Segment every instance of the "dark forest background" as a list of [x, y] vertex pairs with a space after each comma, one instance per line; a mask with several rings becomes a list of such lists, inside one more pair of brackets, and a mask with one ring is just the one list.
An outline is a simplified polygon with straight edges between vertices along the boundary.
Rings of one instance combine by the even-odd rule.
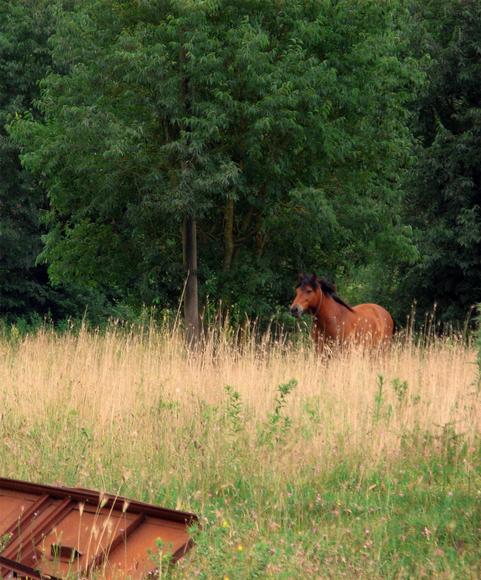
[[86, 316], [97, 324], [112, 316], [134, 320], [144, 306], [176, 311], [185, 282], [183, 222], [195, 217], [198, 240], [198, 273], [201, 306], [223, 304], [240, 319], [246, 315], [263, 319], [285, 315], [299, 271], [316, 272], [336, 281], [341, 295], [351, 302], [374, 301], [386, 306], [402, 325], [415, 300], [420, 318], [436, 304], [438, 319], [461, 326], [481, 292], [481, 0], [456, 0], [181, 0], [3, 0], [0, 4], [0, 319], [33, 323], [46, 317], [55, 321]]

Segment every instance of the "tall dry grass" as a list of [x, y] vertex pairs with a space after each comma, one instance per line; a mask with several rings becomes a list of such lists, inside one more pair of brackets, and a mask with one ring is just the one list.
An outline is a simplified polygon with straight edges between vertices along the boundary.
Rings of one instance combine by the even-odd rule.
[[[286, 412], [296, 422], [304, 423], [314, 416], [309, 440], [293, 437], [286, 451], [285, 469], [296, 470], [299, 462], [315, 460], [322, 464], [340, 452], [362, 454], [369, 462], [395, 455], [399, 451], [402, 433], [415, 429], [436, 434], [449, 424], [469, 438], [481, 430], [481, 412], [474, 350], [455, 338], [434, 340], [426, 347], [417, 347], [411, 340], [397, 342], [387, 353], [375, 355], [355, 349], [326, 358], [320, 358], [310, 346], [290, 346], [283, 340], [276, 342], [251, 336], [240, 342], [225, 332], [210, 332], [202, 348], [196, 351], [187, 351], [179, 332], [159, 329], [152, 325], [147, 332], [126, 331], [113, 326], [104, 333], [88, 331], [59, 335], [47, 328], [14, 342], [0, 344], [0, 401], [5, 421], [9, 417], [23, 434], [52, 420], [57, 427], [73, 417], [88, 441], [112, 441], [121, 467], [130, 452], [137, 468], [142, 471], [142, 451], [148, 453], [162, 444], [162, 454], [175, 456], [172, 467], [179, 463], [188, 441], [200, 436], [207, 408], [225, 406], [228, 396], [224, 386], [229, 385], [239, 393], [246, 430], [253, 437], [256, 428], [272, 411], [279, 384], [294, 378], [298, 384], [288, 401]], [[29, 475], [7, 460], [8, 446], [3, 446], [5, 475]], [[12, 431], [10, 445], [17, 446], [18, 433]], [[215, 428], [208, 443], [216, 447]], [[89, 445], [91, 462], [95, 460], [95, 450]], [[37, 466], [42, 473], [48, 473], [48, 466]], [[82, 474], [86, 468], [80, 466], [78, 474], [82, 484]], [[43, 444], [40, 432], [38, 444]]]

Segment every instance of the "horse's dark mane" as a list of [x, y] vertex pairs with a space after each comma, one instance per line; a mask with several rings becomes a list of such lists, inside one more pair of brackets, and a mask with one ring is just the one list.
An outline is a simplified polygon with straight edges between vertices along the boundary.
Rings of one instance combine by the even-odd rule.
[[343, 300], [337, 295], [337, 291], [336, 286], [325, 278], [318, 278], [314, 273], [312, 276], [301, 274], [299, 278], [299, 282], [297, 286], [303, 289], [307, 286], [311, 286], [314, 290], [320, 287], [322, 291], [329, 296], [335, 301], [349, 310], [353, 311], [352, 307], [350, 306]]
[[325, 278], [319, 278], [318, 282], [323, 292], [332, 296], [336, 294], [337, 290], [336, 286]]

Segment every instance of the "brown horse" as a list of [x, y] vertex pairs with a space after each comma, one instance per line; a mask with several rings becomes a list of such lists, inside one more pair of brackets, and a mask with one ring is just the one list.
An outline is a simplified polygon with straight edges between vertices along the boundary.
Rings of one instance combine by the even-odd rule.
[[335, 286], [324, 279], [313, 274], [312, 276], [301, 275], [296, 290], [296, 295], [290, 309], [292, 316], [299, 317], [308, 312], [314, 316], [313, 337], [315, 344], [321, 351], [326, 341], [337, 342], [341, 344], [352, 342], [369, 346], [383, 346], [391, 340], [394, 328], [394, 323], [390, 314], [382, 307], [376, 304], [362, 304], [352, 307], [342, 300], [337, 294]]

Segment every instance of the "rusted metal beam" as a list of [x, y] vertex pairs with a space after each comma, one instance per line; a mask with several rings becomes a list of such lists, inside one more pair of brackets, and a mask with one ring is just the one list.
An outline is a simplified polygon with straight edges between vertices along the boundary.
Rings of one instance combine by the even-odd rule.
[[44, 575], [40, 572], [32, 568], [19, 563], [13, 560], [0, 556], [0, 569], [3, 568], [10, 572], [16, 572], [17, 577], [24, 578], [31, 578], [37, 580], [62, 580], [50, 575]]
[[172, 562], [178, 561], [193, 545], [188, 528], [199, 521], [195, 514], [168, 509], [126, 498], [85, 489], [34, 484], [23, 481], [0, 478], [0, 535], [7, 543], [0, 556], [0, 577], [9, 573], [21, 578], [52, 579], [64, 578], [72, 572], [82, 576], [101, 570], [103, 578], [117, 578], [123, 575], [139, 579], [155, 571], [156, 563], [150, 559], [157, 549], [157, 539], [170, 548]]

